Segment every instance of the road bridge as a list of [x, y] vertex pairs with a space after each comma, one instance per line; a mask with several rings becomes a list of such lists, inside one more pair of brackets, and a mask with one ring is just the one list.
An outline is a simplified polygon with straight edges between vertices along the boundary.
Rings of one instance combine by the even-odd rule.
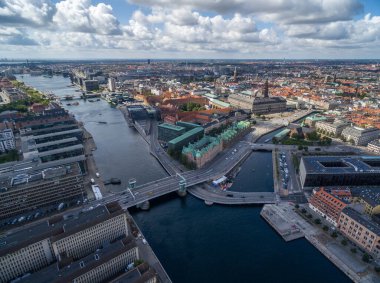
[[190, 194], [207, 202], [211, 204], [212, 203], [232, 205], [233, 204], [268, 204], [276, 202], [276, 194], [273, 192], [245, 192], [227, 191], [223, 191], [219, 189], [213, 189], [206, 186], [195, 186], [188, 190]]

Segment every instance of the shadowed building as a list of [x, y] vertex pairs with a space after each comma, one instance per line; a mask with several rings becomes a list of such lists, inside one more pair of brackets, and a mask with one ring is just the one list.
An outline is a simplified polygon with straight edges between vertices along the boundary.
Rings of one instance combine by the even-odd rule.
[[339, 186], [380, 186], [380, 158], [376, 156], [310, 156], [308, 157], [302, 157], [300, 164], [300, 175], [301, 185], [304, 187]]

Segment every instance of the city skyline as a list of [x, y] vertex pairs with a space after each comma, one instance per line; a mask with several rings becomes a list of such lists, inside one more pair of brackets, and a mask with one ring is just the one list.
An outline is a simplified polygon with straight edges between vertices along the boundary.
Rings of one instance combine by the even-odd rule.
[[180, 59], [184, 58], [193, 59], [347, 59], [378, 59], [380, 52], [380, 4], [375, 1], [361, 0], [285, 1], [281, 0], [231, 1], [205, 1], [133, 0], [123, 1], [65, 0], [61, 1], [39, 0], [2, 0], [0, 4], [0, 57], [19, 59], [132, 59], [143, 58], [162, 59], [167, 58]]

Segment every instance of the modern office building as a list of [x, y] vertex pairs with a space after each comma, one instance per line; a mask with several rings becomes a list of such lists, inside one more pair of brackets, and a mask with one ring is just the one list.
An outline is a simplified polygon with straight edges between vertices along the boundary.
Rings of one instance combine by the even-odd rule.
[[47, 267], [21, 279], [19, 282], [26, 283], [74, 282], [81, 283], [88, 283], [107, 282], [125, 271], [134, 261], [139, 259], [139, 255], [138, 248], [131, 236], [115, 242], [104, 245], [104, 247], [98, 249], [93, 253], [87, 256], [74, 261], [72, 258], [68, 257], [64, 258], [58, 262], [52, 264]]
[[110, 77], [109, 79], [108, 77], [108, 90], [112, 92], [114, 92], [116, 89], [116, 82], [115, 78]]
[[380, 157], [374, 156], [308, 156], [306, 157], [302, 157], [300, 164], [300, 175], [301, 185], [307, 188], [331, 186], [380, 186]]
[[27, 132], [28, 135], [21, 135], [21, 149], [25, 160], [39, 159], [42, 163], [76, 156], [84, 156], [83, 137], [83, 130], [75, 126], [70, 126], [74, 129], [70, 129], [60, 126], [58, 127], [54, 127], [47, 129], [31, 132]]
[[380, 257], [380, 225], [379, 225], [363, 216], [359, 212], [349, 207], [345, 207], [342, 212], [339, 219], [339, 224], [338, 226], [342, 234], [361, 248], [373, 256], [375, 259]]
[[247, 94], [249, 93], [245, 93], [229, 94], [228, 101], [231, 106], [236, 108], [248, 110], [255, 114], [260, 114], [277, 113], [286, 111], [286, 100], [282, 97], [269, 97], [269, 91], [268, 80], [267, 80], [263, 91], [261, 96], [259, 96], [257, 91], [253, 93]]
[[327, 191], [323, 188], [313, 190], [313, 193], [309, 200], [309, 207], [319, 214], [328, 221], [335, 226], [337, 227], [341, 211], [347, 206], [346, 202], [339, 198], [331, 192]]
[[87, 91], [94, 91], [99, 89], [99, 81], [97, 80], [85, 80], [83, 83], [84, 90]]
[[4, 152], [15, 149], [15, 141], [13, 133], [14, 132], [10, 129], [5, 129], [2, 131], [0, 131], [0, 152]]
[[353, 141], [354, 144], [360, 146], [365, 146], [370, 142], [379, 138], [380, 133], [380, 129], [372, 127], [373, 128], [362, 128], [354, 126], [350, 127], [346, 127], [342, 132], [342, 137], [344, 137], [348, 142]]
[[0, 168], [2, 173], [0, 176], [0, 227], [9, 228], [11, 223], [21, 222], [34, 219], [35, 213], [42, 214], [82, 202], [85, 196], [85, 192], [82, 171], [78, 163], [75, 163], [48, 168], [40, 169], [38, 166], [34, 167], [28, 163], [21, 167], [16, 164], [12, 167], [4, 168]]
[[177, 137], [173, 139], [168, 142], [168, 146], [170, 150], [182, 150], [183, 147], [191, 142], [197, 141], [199, 139], [203, 137], [204, 133], [204, 128], [200, 126], [197, 127], [192, 129]]
[[70, 258], [74, 261], [85, 257], [99, 249], [105, 248], [111, 242], [121, 239], [129, 234], [126, 214], [121, 208], [118, 203], [109, 203], [109, 204], [92, 209], [72, 217], [68, 217], [65, 219], [61, 216], [54, 217], [45, 222], [30, 226], [12, 233], [1, 236], [0, 255], [0, 282], [7, 282], [18, 277], [23, 277], [26, 273], [35, 272], [55, 262], [64, 263], [66, 258]]
[[186, 132], [186, 128], [181, 126], [165, 123], [161, 123], [163, 124], [158, 125], [158, 140], [162, 141], [167, 142], [179, 136], [180, 136]]

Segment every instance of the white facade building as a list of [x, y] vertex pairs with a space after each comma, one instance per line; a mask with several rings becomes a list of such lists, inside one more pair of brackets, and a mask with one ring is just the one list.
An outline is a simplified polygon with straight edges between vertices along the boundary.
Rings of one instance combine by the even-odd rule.
[[115, 92], [116, 88], [116, 83], [115, 78], [108, 78], [108, 90], [112, 92]]
[[14, 132], [10, 129], [6, 129], [1, 132], [0, 133], [0, 152], [6, 152], [4, 151], [15, 149], [15, 141], [13, 133]]

